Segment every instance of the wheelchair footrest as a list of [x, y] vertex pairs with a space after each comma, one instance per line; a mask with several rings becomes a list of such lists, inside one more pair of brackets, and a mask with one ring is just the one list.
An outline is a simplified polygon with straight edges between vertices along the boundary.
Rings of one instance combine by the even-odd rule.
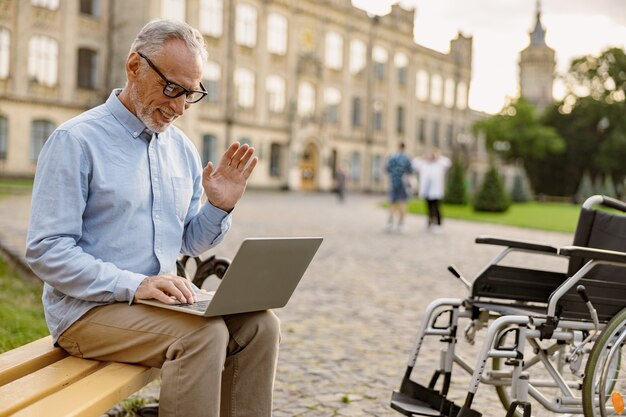
[[[394, 391], [391, 400], [391, 408], [407, 416], [456, 417], [459, 412], [460, 407], [448, 400], [437, 391], [423, 386], [407, 378], [404, 378], [401, 385], [400, 391]], [[470, 412], [470, 417], [482, 417], [482, 414], [472, 410], [465, 410]]]

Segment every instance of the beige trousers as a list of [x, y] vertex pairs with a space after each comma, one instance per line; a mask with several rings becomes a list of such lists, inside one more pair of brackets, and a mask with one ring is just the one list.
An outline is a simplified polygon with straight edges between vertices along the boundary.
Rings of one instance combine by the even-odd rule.
[[139, 304], [117, 303], [94, 308], [72, 325], [59, 339], [58, 344], [74, 356], [101, 360], [134, 363], [161, 368], [161, 386], [159, 408], [159, 417], [270, 417], [272, 408], [272, 396], [280, 336], [279, 321], [272, 311], [266, 311], [206, 318]]

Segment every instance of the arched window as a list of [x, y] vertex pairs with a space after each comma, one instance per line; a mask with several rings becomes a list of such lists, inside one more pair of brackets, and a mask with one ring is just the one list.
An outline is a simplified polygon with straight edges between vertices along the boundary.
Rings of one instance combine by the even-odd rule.
[[257, 10], [254, 6], [247, 4], [238, 4], [236, 10], [236, 31], [235, 36], [237, 44], [252, 48], [256, 45], [257, 29]]
[[287, 39], [288, 31], [287, 33], [288, 26], [286, 17], [280, 14], [274, 13], [270, 13], [267, 19], [268, 32], [267, 45], [268, 52], [279, 55], [285, 55], [287, 50]]
[[330, 31], [326, 34], [325, 47], [325, 65], [329, 68], [337, 70], [341, 69], [343, 65], [343, 37], [338, 33]]
[[97, 89], [98, 73], [98, 56], [97, 52], [90, 49], [81, 48], [78, 50], [77, 75], [77, 84], [79, 88], [86, 89]]
[[220, 92], [221, 68], [217, 62], [213, 61], [206, 61], [204, 68], [204, 73], [203, 78], [205, 87], [207, 91], [207, 98], [208, 102], [215, 103], [219, 101]]
[[248, 109], [254, 107], [255, 99], [255, 77], [253, 72], [247, 69], [241, 68], [235, 69], [235, 83], [237, 96], [237, 100], [239, 107]]
[[38, 158], [42, 148], [45, 142], [52, 133], [55, 127], [52, 121], [46, 120], [34, 120], [31, 124], [31, 160], [35, 162]]
[[33, 36], [29, 42], [29, 50], [28, 73], [29, 77], [36, 82], [48, 86], [53, 86], [57, 84], [58, 76], [58, 44], [56, 40], [46, 36]]
[[285, 110], [286, 92], [286, 84], [284, 78], [276, 75], [269, 75], [266, 80], [266, 88], [268, 99], [268, 110], [273, 113], [281, 113]]
[[309, 116], [313, 115], [315, 111], [316, 99], [316, 94], [315, 87], [309, 82], [304, 81], [300, 83], [298, 91], [298, 114], [301, 116]]
[[355, 74], [360, 73], [365, 68], [366, 64], [366, 45], [364, 41], [357, 39], [353, 39], [350, 43], [350, 58], [349, 67], [350, 73]]
[[10, 64], [10, 33], [8, 29], [0, 27], [0, 79], [4, 79], [8, 78], [9, 74]]
[[222, 36], [223, 24], [222, 18], [223, 12], [223, 0], [201, 0], [200, 7], [200, 11], [199, 28], [202, 33], [216, 38]]
[[6, 160], [8, 151], [8, 120], [6, 117], [0, 116], [0, 160]]
[[207, 165], [209, 161], [213, 162], [214, 164], [218, 162], [217, 137], [213, 134], [205, 134], [202, 138], [202, 162], [203, 166]]

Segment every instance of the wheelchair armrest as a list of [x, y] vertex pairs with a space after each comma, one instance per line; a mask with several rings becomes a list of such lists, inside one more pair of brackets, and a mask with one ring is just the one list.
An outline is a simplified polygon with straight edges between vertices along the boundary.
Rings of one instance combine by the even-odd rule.
[[512, 248], [555, 254], [558, 253], [558, 248], [548, 245], [533, 242], [505, 239], [488, 236], [480, 236], [475, 239], [475, 243], [482, 244], [488, 244], [502, 246], [506, 246]]
[[626, 264], [626, 252], [613, 251], [588, 247], [570, 246], [564, 246], [564, 247], [559, 248], [558, 254], [566, 256], [587, 258], [597, 260], [621, 263]]

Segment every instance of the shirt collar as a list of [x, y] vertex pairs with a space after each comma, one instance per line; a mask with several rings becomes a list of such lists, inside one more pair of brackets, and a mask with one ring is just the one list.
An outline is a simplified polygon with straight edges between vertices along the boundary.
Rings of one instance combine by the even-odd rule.
[[145, 130], [149, 132], [150, 137], [152, 136], [152, 132], [147, 129], [143, 122], [139, 119], [125, 107], [123, 103], [119, 100], [118, 96], [122, 89], [114, 89], [107, 100], [106, 105], [109, 110], [118, 121], [129, 133], [134, 138], [138, 138]]

